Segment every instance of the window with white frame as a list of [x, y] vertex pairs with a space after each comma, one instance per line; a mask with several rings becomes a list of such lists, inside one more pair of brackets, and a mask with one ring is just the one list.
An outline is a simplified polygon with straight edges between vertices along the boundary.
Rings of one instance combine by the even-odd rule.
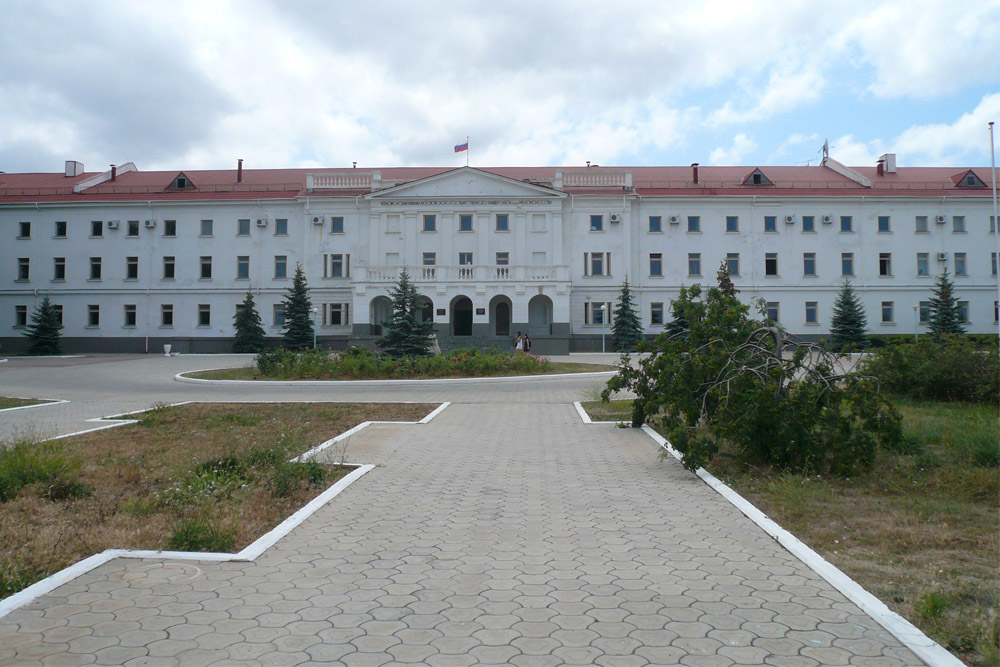
[[818, 301], [805, 301], [805, 324], [818, 324]]
[[802, 232], [815, 232], [815, 216], [802, 216]]
[[173, 280], [175, 277], [175, 256], [163, 256], [163, 280]]
[[250, 256], [237, 256], [237, 265], [236, 280], [248, 280], [250, 276]]
[[54, 238], [66, 238], [67, 234], [67, 221], [54, 221]]
[[662, 232], [662, 216], [649, 216], [648, 223], [648, 231], [651, 233], [657, 233]]
[[422, 255], [422, 262], [424, 266], [436, 266], [436, 252], [423, 252]]
[[509, 231], [509, 214], [503, 213], [502, 214], [498, 213], [495, 217], [495, 231], [502, 232]]
[[740, 276], [740, 258], [739, 253], [726, 253], [726, 265], [727, 271], [730, 276]]
[[998, 267], [997, 264], [997, 253], [992, 251], [991, 256], [991, 275], [996, 276]]
[[250, 234], [251, 219], [238, 219], [237, 224], [237, 236], [249, 236]]
[[30, 258], [22, 258], [17, 259], [17, 274], [16, 281], [30, 281]]
[[739, 216], [725, 216], [725, 224], [726, 226], [725, 231], [728, 233], [734, 233], [739, 232]]
[[288, 236], [288, 220], [284, 218], [275, 218], [275, 227], [274, 236]]
[[966, 252], [956, 252], [954, 255], [954, 276], [967, 276], [967, 267]]
[[287, 256], [283, 255], [277, 255], [274, 259], [274, 279], [283, 279], [287, 278]]
[[929, 322], [930, 318], [931, 305], [929, 301], [919, 301], [918, 306], [918, 319], [920, 323], [925, 323]]
[[891, 233], [890, 224], [890, 216], [877, 216], [877, 233]]
[[197, 327], [209, 327], [211, 324], [211, 309], [210, 304], [199, 304], [197, 312]]
[[63, 306], [60, 304], [52, 304], [52, 308], [54, 313], [56, 322], [59, 326], [63, 326]]
[[123, 327], [130, 328], [136, 327], [137, 317], [136, 304], [125, 304], [123, 308]]
[[842, 276], [854, 276], [854, 254], [850, 252], [841, 253], [842, 272]]
[[19, 328], [27, 327], [28, 318], [27, 305], [15, 305], [15, 314], [14, 327]]
[[840, 232], [853, 232], [853, 220], [852, 216], [840, 216]]
[[778, 276], [778, 253], [774, 252], [765, 253], [765, 276]]
[[611, 276], [611, 252], [592, 252], [590, 253], [584, 253], [584, 276]]
[[274, 326], [284, 326], [285, 322], [285, 307], [284, 303], [274, 304], [272, 311], [272, 321]]
[[700, 226], [700, 216], [687, 216], [687, 231], [690, 233], [696, 233], [701, 231]]
[[139, 236], [139, 220], [127, 220], [127, 224], [126, 237], [134, 238]]
[[30, 239], [31, 235], [31, 223], [26, 221], [24, 222], [19, 222], [18, 227], [18, 239]]
[[89, 280], [102, 280], [102, 257], [90, 257], [90, 269]]
[[330, 233], [335, 234], [344, 234], [344, 216], [330, 216], [331, 224]]
[[779, 315], [780, 317], [780, 302], [774, 301], [767, 301], [765, 307], [766, 317], [775, 323], [780, 322]]
[[592, 214], [594, 215], [590, 215], [590, 231], [603, 231], [603, 215]]
[[958, 322], [966, 324], [969, 322], [969, 302], [966, 300], [960, 300], [956, 302]]
[[176, 237], [176, 220], [164, 220], [163, 235], [165, 237]]
[[688, 276], [701, 276], [701, 253], [688, 253]]
[[881, 301], [881, 322], [885, 324], [894, 323], [894, 301]]
[[777, 216], [764, 216], [764, 233], [773, 233], [777, 231]]
[[350, 277], [350, 254], [336, 253], [324, 254], [323, 259], [323, 278], [343, 278]]
[[808, 252], [803, 254], [803, 272], [804, 276], [817, 276], [816, 265], [816, 252]]
[[891, 253], [879, 253], [879, 276], [892, 276], [891, 261]]
[[88, 312], [87, 327], [92, 328], [100, 327], [100, 304], [90, 304], [88, 307]]
[[952, 233], [966, 233], [966, 227], [965, 216], [953, 216], [952, 220], [953, 226]]
[[200, 236], [213, 236], [214, 221], [210, 219], [202, 219], [200, 222]]
[[53, 279], [55, 281], [64, 281], [66, 273], [66, 261], [64, 257], [53, 257], [54, 268]]
[[509, 256], [509, 252], [505, 251], [503, 252], [496, 252], [495, 261], [497, 267], [496, 269], [497, 279], [510, 279]]
[[650, 321], [651, 325], [664, 325], [664, 306], [663, 302], [652, 302], [650, 312]]
[[161, 327], [173, 327], [173, 304], [161, 304]]
[[97, 220], [92, 220], [91, 223], [91, 232], [90, 236], [96, 238], [103, 237], [103, 221]]
[[470, 232], [474, 231], [473, 226], [473, 214], [459, 214], [459, 232]]
[[585, 325], [601, 325], [610, 326], [612, 323], [612, 314], [613, 302], [585, 302]]
[[424, 214], [423, 217], [423, 224], [422, 231], [427, 232], [436, 232], [436, 214]]
[[138, 280], [138, 272], [139, 258], [136, 256], [126, 257], [126, 271], [125, 280]]
[[205, 280], [212, 279], [212, 256], [200, 256], [200, 267], [199, 278]]
[[321, 307], [322, 326], [350, 326], [350, 321], [349, 317], [350, 309], [350, 303], [323, 303]]
[[649, 258], [649, 275], [653, 277], [662, 277], [663, 273], [662, 264], [662, 253], [650, 253]]
[[915, 216], [915, 233], [929, 233], [928, 216]]
[[929, 276], [930, 272], [929, 253], [925, 252], [918, 252], [916, 256], [917, 276]]

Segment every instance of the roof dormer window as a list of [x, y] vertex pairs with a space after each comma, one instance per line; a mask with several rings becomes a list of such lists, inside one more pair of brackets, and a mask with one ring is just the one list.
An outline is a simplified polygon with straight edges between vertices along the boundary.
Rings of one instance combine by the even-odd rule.
[[753, 172], [751, 172], [743, 182], [744, 185], [773, 185], [773, 182], [757, 167]]
[[973, 170], [969, 170], [963, 175], [961, 177], [958, 183], [958, 187], [967, 188], [985, 188], [986, 184]]
[[169, 190], [179, 190], [196, 189], [196, 187], [188, 177], [182, 172], [177, 175], [166, 189]]

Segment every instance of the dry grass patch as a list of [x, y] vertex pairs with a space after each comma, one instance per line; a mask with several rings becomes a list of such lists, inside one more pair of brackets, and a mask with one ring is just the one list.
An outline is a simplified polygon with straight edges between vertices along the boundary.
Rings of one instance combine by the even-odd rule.
[[[1000, 665], [1000, 624], [1000, 577], [996, 566], [1000, 560], [1000, 424], [996, 406], [897, 399], [895, 403], [902, 413], [909, 453], [882, 451], [869, 472], [854, 478], [817, 477], [746, 466], [731, 458], [719, 456], [709, 469], [780, 524], [969, 665]], [[630, 401], [615, 401], [602, 406], [604, 413], [587, 408], [593, 419], [630, 419]]]
[[4, 597], [83, 558], [109, 548], [237, 551], [261, 536], [351, 469], [313, 463], [289, 464], [287, 460], [366, 420], [417, 421], [437, 406], [428, 404], [379, 404], [289, 403], [285, 404], [196, 404], [157, 408], [136, 416], [141, 422], [61, 440], [13, 445], [0, 454], [0, 597]]
[[46, 400], [30, 398], [17, 398], [0, 396], [0, 409], [7, 409], [15, 407], [21, 407], [46, 403], [51, 402]]

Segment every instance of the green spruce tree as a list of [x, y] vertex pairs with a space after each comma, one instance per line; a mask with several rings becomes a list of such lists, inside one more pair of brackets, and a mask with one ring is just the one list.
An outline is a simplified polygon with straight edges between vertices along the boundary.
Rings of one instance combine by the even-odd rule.
[[954, 283], [949, 279], [947, 268], [937, 279], [930, 304], [929, 327], [931, 333], [936, 339], [946, 334], [962, 334], [966, 331], [961, 321], [957, 299], [954, 294]]
[[432, 322], [423, 322], [421, 316], [423, 303], [405, 267], [401, 272], [399, 280], [390, 292], [392, 304], [391, 318], [383, 323], [384, 334], [377, 342], [377, 346], [393, 357], [417, 357], [430, 355], [431, 339], [434, 331]]
[[690, 303], [689, 290], [686, 286], [682, 285], [677, 299], [671, 300], [671, 312], [672, 318], [667, 324], [664, 329], [664, 333], [668, 339], [681, 339], [685, 338], [690, 327], [687, 311]]
[[301, 265], [297, 263], [292, 285], [288, 290], [283, 302], [284, 306], [284, 325], [283, 338], [285, 347], [292, 350], [305, 349], [311, 347], [314, 341], [314, 329], [312, 307], [308, 292], [307, 282]]
[[62, 354], [60, 329], [62, 329], [57, 312], [47, 294], [36, 308], [32, 316], [31, 321], [23, 335], [29, 338], [29, 352], [34, 355], [57, 355]]
[[866, 348], [868, 342], [866, 334], [867, 320], [860, 299], [849, 281], [844, 282], [835, 302], [831, 324], [831, 336], [834, 349], [839, 350], [847, 346], [860, 349]]
[[244, 301], [234, 316], [235, 337], [233, 347], [233, 351], [237, 353], [258, 353], [266, 347], [266, 335], [261, 323], [261, 318], [256, 308], [252, 293], [248, 290]]
[[613, 313], [612, 340], [615, 347], [622, 352], [629, 352], [634, 351], [636, 347], [643, 338], [642, 325], [636, 310], [627, 277], [626, 276]]

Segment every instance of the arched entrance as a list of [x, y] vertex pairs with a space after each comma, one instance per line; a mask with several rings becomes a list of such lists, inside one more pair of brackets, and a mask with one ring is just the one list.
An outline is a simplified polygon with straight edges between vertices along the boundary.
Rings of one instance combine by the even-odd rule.
[[510, 330], [512, 306], [509, 298], [502, 295], [498, 295], [492, 299], [489, 306], [490, 320], [490, 334], [493, 336], [510, 336]]
[[377, 296], [370, 302], [370, 315], [369, 319], [370, 327], [370, 333], [377, 336], [382, 334], [382, 323], [391, 318], [392, 312], [392, 307], [391, 300], [385, 296]]
[[421, 305], [420, 318], [420, 322], [433, 322], [434, 310], [433, 301], [428, 297], [424, 295], [420, 295], [419, 300]]
[[471, 299], [463, 295], [453, 298], [451, 305], [451, 327], [453, 336], [472, 336], [473, 311], [473, 305]]
[[535, 296], [529, 301], [528, 312], [529, 335], [534, 336], [546, 336], [551, 335], [552, 329], [553, 307], [551, 299], [544, 295], [539, 294]]

